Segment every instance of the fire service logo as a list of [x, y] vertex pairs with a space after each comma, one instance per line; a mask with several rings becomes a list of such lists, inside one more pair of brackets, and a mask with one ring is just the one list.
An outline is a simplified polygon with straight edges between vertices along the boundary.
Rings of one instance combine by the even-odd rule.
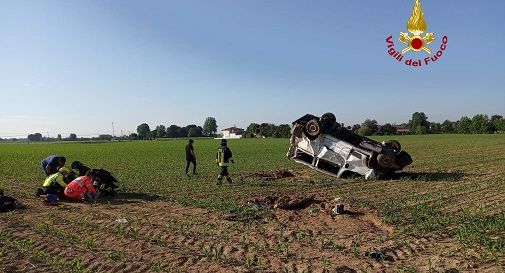
[[431, 44], [435, 41], [435, 34], [431, 32], [426, 32], [427, 26], [421, 6], [420, 1], [416, 0], [410, 18], [407, 23], [407, 27], [408, 33], [400, 32], [399, 41], [406, 46], [400, 51], [395, 49], [392, 34], [386, 40], [388, 50], [388, 54], [394, 58], [399, 62], [403, 62], [405, 53], [411, 52], [415, 54], [419, 52], [427, 54], [429, 56], [422, 59], [418, 59], [414, 57], [405, 60], [404, 64], [408, 66], [417, 67], [427, 66], [432, 63], [435, 63], [443, 54], [446, 49], [448, 40], [447, 36], [443, 36], [440, 46], [436, 50], [433, 54], [429, 46]]

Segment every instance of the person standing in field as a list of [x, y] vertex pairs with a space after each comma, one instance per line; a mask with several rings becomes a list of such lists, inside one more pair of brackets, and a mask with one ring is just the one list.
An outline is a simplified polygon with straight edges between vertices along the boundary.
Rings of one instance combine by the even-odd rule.
[[194, 164], [193, 165], [193, 174], [197, 175], [196, 170], [196, 156], [194, 151], [193, 142], [195, 142], [191, 139], [189, 139], [188, 143], [185, 148], [186, 152], [186, 166], [185, 170], [186, 176], [189, 176], [189, 171], [190, 163]]
[[50, 155], [41, 161], [41, 167], [47, 177], [58, 172], [58, 170], [64, 166], [66, 162], [66, 158], [62, 156], [52, 155]]
[[224, 177], [225, 179], [226, 177], [227, 182], [231, 184], [232, 180], [229, 175], [228, 170], [229, 162], [234, 163], [234, 160], [232, 158], [232, 152], [227, 146], [227, 140], [222, 138], [221, 143], [221, 144], [217, 151], [216, 156], [216, 162], [217, 164], [220, 168], [220, 172], [218, 176], [218, 180], [217, 185], [221, 185]]

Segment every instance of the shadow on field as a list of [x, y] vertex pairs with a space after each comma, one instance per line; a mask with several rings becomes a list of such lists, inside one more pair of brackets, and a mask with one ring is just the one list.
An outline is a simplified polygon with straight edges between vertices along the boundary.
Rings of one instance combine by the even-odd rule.
[[452, 182], [460, 181], [464, 177], [465, 173], [461, 172], [426, 172], [410, 173], [403, 172], [399, 173], [396, 173], [390, 178], [395, 179], [408, 179], [418, 181], [434, 182], [441, 181], [454, 181]]
[[112, 205], [118, 205], [129, 204], [140, 203], [143, 201], [154, 201], [160, 199], [160, 196], [156, 195], [153, 195], [145, 193], [137, 193], [131, 192], [123, 193], [125, 192], [120, 192], [113, 196], [106, 196], [100, 197], [97, 201], [97, 203], [108, 203]]

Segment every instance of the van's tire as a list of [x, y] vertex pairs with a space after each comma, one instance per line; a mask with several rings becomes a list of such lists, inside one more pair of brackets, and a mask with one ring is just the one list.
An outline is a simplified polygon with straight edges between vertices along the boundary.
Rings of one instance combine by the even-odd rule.
[[389, 152], [384, 152], [386, 153], [382, 153], [377, 156], [377, 162], [380, 167], [384, 168], [388, 168], [392, 167], [395, 162], [395, 156], [393, 153]]
[[304, 132], [307, 137], [311, 140], [314, 140], [318, 138], [321, 133], [321, 122], [317, 119], [312, 119], [306, 124]]
[[394, 140], [390, 140], [385, 143], [387, 147], [388, 147], [394, 150], [396, 154], [399, 154], [401, 151], [401, 145], [398, 141]]
[[324, 125], [328, 125], [333, 126], [336, 122], [336, 118], [334, 114], [330, 112], [323, 114], [321, 118], [321, 123]]

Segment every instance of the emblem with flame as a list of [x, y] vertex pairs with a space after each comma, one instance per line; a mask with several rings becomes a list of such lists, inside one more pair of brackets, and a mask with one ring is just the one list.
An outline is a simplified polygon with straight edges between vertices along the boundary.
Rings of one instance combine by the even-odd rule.
[[407, 30], [413, 35], [411, 36], [407, 33], [400, 32], [399, 40], [408, 46], [402, 50], [402, 55], [411, 50], [417, 52], [422, 50], [429, 54], [432, 53], [430, 49], [425, 46], [429, 44], [435, 40], [434, 33], [426, 33], [423, 38], [421, 35], [426, 31], [427, 27], [426, 23], [424, 19], [424, 15], [419, 0], [416, 0], [413, 8], [411, 17], [407, 23]]

